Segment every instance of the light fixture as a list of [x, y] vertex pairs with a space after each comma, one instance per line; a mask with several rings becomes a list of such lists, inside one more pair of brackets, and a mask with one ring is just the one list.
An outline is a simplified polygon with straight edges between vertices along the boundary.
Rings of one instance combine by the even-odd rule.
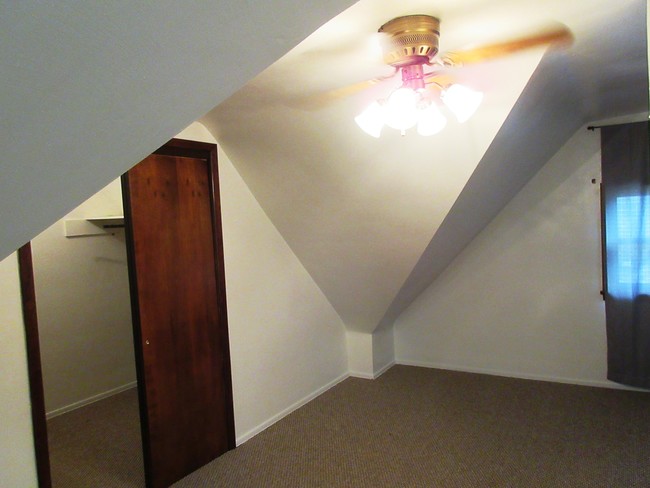
[[406, 130], [411, 128], [417, 124], [419, 119], [419, 113], [418, 104], [419, 96], [415, 91], [407, 87], [401, 87], [390, 94], [383, 107], [383, 122], [390, 127], [394, 129], [399, 130], [404, 134]]
[[379, 138], [384, 124], [383, 110], [379, 102], [375, 101], [365, 109], [362, 113], [355, 117], [355, 121], [362, 130], [368, 134], [376, 138]]
[[441, 99], [446, 106], [452, 111], [457, 118], [459, 123], [463, 123], [473, 115], [482, 101], [483, 94], [461, 85], [457, 84], [453, 84], [442, 91], [441, 95]]
[[417, 130], [420, 135], [427, 136], [437, 133], [445, 127], [447, 121], [438, 108], [437, 97], [425, 85], [432, 85], [439, 93], [439, 99], [456, 117], [460, 123], [468, 120], [482, 102], [482, 94], [458, 84], [444, 85], [436, 81], [435, 73], [425, 73], [424, 66], [433, 66], [432, 61], [438, 52], [439, 30], [439, 19], [425, 15], [412, 15], [393, 19], [382, 26], [378, 31], [385, 34], [384, 61], [402, 73], [402, 85], [383, 99], [376, 100], [354, 119], [368, 135], [379, 138], [384, 125], [400, 131], [403, 136], [408, 129], [417, 126]]
[[447, 120], [441, 113], [435, 104], [431, 103], [428, 107], [421, 111], [417, 129], [418, 134], [425, 136], [433, 135], [441, 131], [446, 126]]
[[[423, 88], [413, 89], [407, 82], [395, 90], [385, 99], [380, 99], [373, 102], [361, 113], [355, 119], [360, 128], [373, 137], [379, 138], [384, 125], [397, 130], [404, 136], [407, 130], [417, 126], [417, 133], [423, 136], [428, 136], [438, 133], [446, 126], [447, 120], [440, 110], [430, 91]], [[440, 87], [440, 100], [457, 119], [459, 123], [466, 122], [475, 112], [483, 99], [483, 94], [459, 84], [453, 84], [444, 88]]]

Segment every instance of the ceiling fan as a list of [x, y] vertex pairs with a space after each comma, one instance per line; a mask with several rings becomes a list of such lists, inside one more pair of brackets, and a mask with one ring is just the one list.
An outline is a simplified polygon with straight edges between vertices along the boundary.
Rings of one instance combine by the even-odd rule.
[[382, 36], [383, 62], [393, 67], [394, 71], [391, 75], [372, 79], [324, 94], [326, 99], [334, 99], [349, 95], [401, 74], [402, 84], [385, 98], [376, 100], [355, 118], [358, 125], [369, 135], [379, 138], [382, 128], [386, 125], [398, 130], [404, 135], [406, 130], [416, 126], [419, 134], [427, 136], [439, 132], [446, 124], [446, 120], [438, 108], [437, 100], [441, 101], [462, 123], [472, 115], [482, 101], [482, 94], [454, 82], [449, 68], [457, 68], [467, 64], [485, 61], [542, 45], [568, 45], [573, 38], [569, 30], [563, 26], [522, 38], [482, 46], [462, 51], [439, 53], [440, 19], [427, 15], [408, 15], [395, 18], [382, 25], [378, 31]]

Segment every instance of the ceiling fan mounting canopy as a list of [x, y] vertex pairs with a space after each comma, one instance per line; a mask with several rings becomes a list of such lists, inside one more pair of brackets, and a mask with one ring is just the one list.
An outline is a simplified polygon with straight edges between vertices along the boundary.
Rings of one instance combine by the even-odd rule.
[[383, 46], [384, 61], [388, 64], [397, 68], [417, 64], [425, 64], [430, 62], [439, 51], [440, 22], [438, 18], [426, 15], [408, 15], [393, 19], [381, 26], [377, 32], [387, 34]]

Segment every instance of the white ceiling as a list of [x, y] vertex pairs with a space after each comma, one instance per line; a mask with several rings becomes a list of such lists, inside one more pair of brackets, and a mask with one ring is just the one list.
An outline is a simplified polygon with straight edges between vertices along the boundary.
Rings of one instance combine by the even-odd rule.
[[[380, 324], [387, 325], [416, 297], [584, 121], [647, 110], [647, 79], [645, 1], [633, 0], [614, 2], [599, 0], [461, 0], [419, 1], [362, 0], [316, 31], [310, 37], [201, 119], [212, 131], [280, 232], [351, 330], [372, 331]], [[478, 44], [513, 38], [560, 24], [568, 26], [576, 40], [569, 49], [548, 54], [538, 66], [545, 49], [532, 50], [484, 64], [454, 70], [455, 79], [485, 92], [485, 101], [474, 118], [463, 126], [450, 120], [446, 129], [438, 135], [424, 139], [411, 132], [405, 138], [387, 128], [377, 141], [358, 130], [352, 118], [372, 99], [385, 94], [400, 82], [390, 81], [320, 107], [320, 93], [392, 72], [382, 64], [373, 36], [379, 26], [396, 16], [414, 13], [432, 14], [441, 18], [441, 51], [461, 49]]]

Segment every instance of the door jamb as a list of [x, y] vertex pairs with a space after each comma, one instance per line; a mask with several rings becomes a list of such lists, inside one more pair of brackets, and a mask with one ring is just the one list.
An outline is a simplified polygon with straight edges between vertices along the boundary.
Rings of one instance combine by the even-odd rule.
[[52, 488], [51, 477], [43, 384], [36, 302], [31, 245], [31, 241], [18, 249], [19, 274], [26, 345], [32, 421], [37, 475], [39, 488]]

